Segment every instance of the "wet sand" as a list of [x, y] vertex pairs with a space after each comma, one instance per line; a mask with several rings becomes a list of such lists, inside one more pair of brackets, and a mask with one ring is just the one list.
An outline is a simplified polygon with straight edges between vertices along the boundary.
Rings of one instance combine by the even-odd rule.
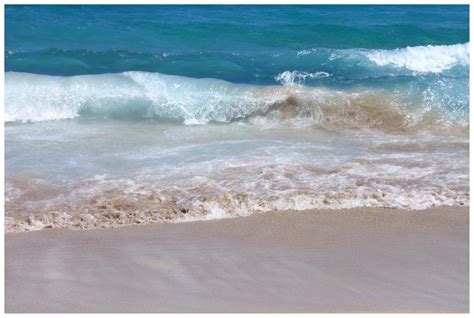
[[235, 219], [172, 224], [159, 224], [106, 229], [78, 231], [51, 229], [5, 236], [5, 312], [469, 312], [469, 208], [436, 208], [423, 211], [407, 211], [388, 209], [360, 209], [329, 211], [276, 212]]

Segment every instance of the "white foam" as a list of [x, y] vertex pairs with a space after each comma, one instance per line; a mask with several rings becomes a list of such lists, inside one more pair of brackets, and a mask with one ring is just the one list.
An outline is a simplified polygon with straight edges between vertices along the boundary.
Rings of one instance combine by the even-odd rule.
[[369, 60], [380, 66], [389, 66], [408, 69], [420, 73], [439, 73], [452, 68], [457, 65], [469, 65], [469, 43], [464, 44], [431, 46], [433, 45], [402, 48], [393, 50], [369, 50], [366, 54]]
[[465, 66], [469, 65], [469, 42], [464, 44], [444, 45], [433, 45], [409, 47], [392, 49], [360, 49], [356, 48], [350, 49], [339, 49], [317, 48], [301, 50], [297, 52], [297, 57], [308, 56], [317, 56], [340, 64], [349, 63], [348, 66], [351, 67], [355, 64], [369, 68], [388, 67], [399, 69], [405, 69], [417, 73], [439, 73], [450, 69], [458, 65]]
[[328, 77], [331, 75], [329, 73], [325, 72], [313, 72], [313, 73], [298, 71], [294, 70], [296, 71], [285, 71], [279, 74], [275, 77], [275, 80], [280, 82], [283, 85], [287, 85], [289, 86], [299, 84], [303, 84], [307, 78], [312, 78], [310, 79]]
[[[418, 209], [442, 205], [469, 205], [469, 142], [467, 138], [424, 134], [406, 136], [366, 133], [334, 133], [310, 128], [297, 130], [283, 124], [266, 131], [258, 130], [264, 123], [250, 124], [210, 125], [197, 127], [153, 124], [135, 125], [119, 121], [111, 125], [96, 122], [86, 125], [82, 122], [52, 125], [56, 129], [45, 129], [36, 125], [13, 125], [7, 128], [8, 149], [13, 154], [29, 149], [28, 156], [7, 162], [6, 205], [7, 216], [16, 218], [19, 222], [31, 213], [46, 214], [45, 218], [35, 219], [45, 226], [54, 222], [55, 226], [88, 227], [115, 226], [137, 222], [182, 221], [231, 217], [278, 210], [333, 209], [359, 207], [382, 207]], [[37, 181], [19, 171], [28, 171], [34, 166], [42, 174]], [[42, 137], [53, 134], [63, 137], [60, 143]], [[12, 133], [31, 135], [36, 139], [13, 138]], [[62, 213], [71, 215], [72, 219], [66, 220]], [[11, 221], [8, 226], [16, 227]]]
[[[219, 166], [214, 167], [216, 174], [187, 178], [195, 169], [191, 167], [175, 170], [176, 175], [169, 178], [155, 179], [143, 176], [132, 179], [104, 179], [100, 177], [92, 178], [76, 185], [75, 194], [76, 201], [72, 201], [72, 210], [62, 205], [56, 206], [52, 203], [41, 206], [41, 214], [29, 217], [26, 225], [20, 218], [14, 219], [10, 217], [7, 225], [7, 232], [28, 230], [38, 230], [48, 226], [78, 228], [113, 227], [139, 223], [170, 222], [183, 222], [229, 218], [265, 212], [288, 210], [298, 211], [312, 209], [345, 209], [365, 207], [378, 207], [408, 209], [424, 209], [436, 206], [469, 206], [469, 195], [468, 184], [462, 180], [468, 172], [467, 161], [458, 165], [464, 172], [459, 175], [451, 173], [449, 164], [440, 166], [441, 170], [434, 172], [434, 166], [414, 167], [385, 164], [376, 164], [376, 160], [365, 163], [321, 163], [321, 167], [296, 164], [274, 164], [238, 169], [228, 174]], [[66, 214], [58, 213], [61, 209], [68, 209]]]

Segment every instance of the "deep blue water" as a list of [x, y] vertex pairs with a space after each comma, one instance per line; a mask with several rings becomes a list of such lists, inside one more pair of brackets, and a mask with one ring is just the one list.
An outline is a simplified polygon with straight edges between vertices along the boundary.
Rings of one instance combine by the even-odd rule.
[[392, 49], [414, 46], [462, 44], [469, 41], [469, 21], [468, 6], [6, 6], [6, 70], [55, 75], [70, 75], [120, 72], [134, 70], [165, 73], [193, 77], [211, 77], [237, 82], [271, 81], [275, 75], [285, 70], [320, 71], [333, 71], [344, 75], [361, 72], [357, 65], [349, 65], [353, 70], [343, 71], [346, 66], [328, 62], [326, 56], [297, 56], [298, 52], [311, 49]]

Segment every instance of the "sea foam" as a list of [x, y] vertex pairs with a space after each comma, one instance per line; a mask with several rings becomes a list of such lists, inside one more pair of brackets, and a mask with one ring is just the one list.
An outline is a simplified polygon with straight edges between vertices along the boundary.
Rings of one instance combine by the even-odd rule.
[[329, 73], [325, 72], [313, 72], [313, 73], [297, 71], [285, 71], [275, 76], [275, 80], [279, 82], [283, 85], [287, 85], [304, 84], [305, 80], [307, 79], [322, 78], [331, 76]]
[[[372, 69], [373, 74], [382, 74], [386, 75], [395, 74], [402, 75], [404, 70], [422, 74], [432, 73], [435, 74], [447, 71], [457, 66], [469, 66], [469, 41], [468, 43], [449, 45], [433, 45], [409, 47], [392, 49], [364, 49], [360, 48], [348, 49], [330, 49], [326, 48], [306, 49], [297, 52], [297, 58], [311, 57], [316, 61], [323, 60], [326, 67], [330, 66], [332, 61], [342, 66], [351, 67], [357, 65], [368, 71]], [[381, 67], [388, 68], [386, 72], [382, 72]]]
[[431, 46], [433, 45], [410, 47], [392, 50], [372, 50], [365, 53], [369, 60], [380, 66], [391, 66], [401, 68], [406, 68], [413, 71], [421, 73], [439, 73], [452, 68], [457, 65], [469, 65], [469, 43], [463, 44], [449, 45]]

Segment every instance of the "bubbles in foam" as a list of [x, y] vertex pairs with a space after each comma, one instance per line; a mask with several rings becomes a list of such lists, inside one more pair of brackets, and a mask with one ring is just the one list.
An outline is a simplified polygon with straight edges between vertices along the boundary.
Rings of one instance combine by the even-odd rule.
[[312, 73], [296, 71], [285, 71], [275, 76], [275, 80], [280, 82], [283, 85], [287, 85], [304, 84], [304, 83], [307, 78], [310, 79], [326, 77], [330, 77], [330, 74], [326, 72], [314, 72]]
[[389, 66], [408, 69], [420, 73], [439, 73], [452, 68], [457, 65], [469, 65], [469, 43], [463, 44], [434, 46], [430, 45], [426, 46], [409, 47], [401, 49], [389, 50], [373, 50], [365, 53], [369, 60], [380, 66]]
[[[152, 153], [149, 158], [142, 156], [141, 162], [155, 162], [154, 166], [147, 166], [145, 170], [129, 171], [123, 177], [116, 174], [103, 174], [77, 180], [62, 188], [42, 182], [21, 181], [19, 177], [7, 177], [6, 186], [12, 194], [11, 199], [6, 201], [7, 231], [12, 232], [40, 229], [46, 227], [66, 227], [75, 229], [108, 227], [161, 222], [179, 222], [234, 217], [279, 210], [334, 209], [364, 207], [383, 207], [409, 209], [423, 209], [439, 205], [464, 206], [469, 205], [468, 168], [468, 143], [463, 138], [445, 137], [418, 137], [402, 138], [395, 136], [362, 141], [365, 135], [339, 138], [329, 135], [322, 136], [320, 143], [309, 143], [304, 139], [309, 137], [300, 132], [301, 142], [281, 142], [246, 141], [247, 146], [231, 143], [232, 153], [225, 153], [229, 142], [212, 143], [212, 147], [195, 145], [191, 148], [175, 148], [174, 165], [165, 165], [162, 157]], [[207, 157], [203, 150], [208, 148], [211, 155]], [[365, 143], [372, 146], [367, 150]]]

